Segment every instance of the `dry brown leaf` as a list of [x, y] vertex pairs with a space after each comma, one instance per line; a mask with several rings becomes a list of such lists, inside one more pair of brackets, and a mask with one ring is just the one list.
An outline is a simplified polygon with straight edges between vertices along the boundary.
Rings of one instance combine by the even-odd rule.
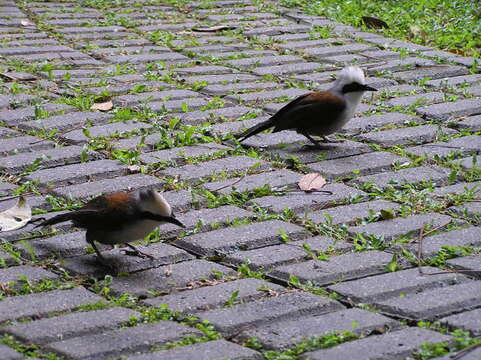
[[92, 110], [107, 111], [111, 110], [113, 107], [113, 103], [110, 99], [109, 101], [100, 103], [96, 103], [92, 105], [90, 109]]
[[21, 196], [18, 201], [16, 205], [0, 213], [0, 232], [10, 231], [18, 229], [23, 227], [31, 220], [32, 214], [31, 209], [25, 197]]
[[389, 28], [388, 24], [382, 20], [374, 17], [364, 16], [362, 18], [363, 23], [367, 26], [367, 27], [376, 29], [385, 28]]
[[35, 26], [35, 23], [28, 19], [24, 19], [22, 20], [21, 21], [21, 25], [25, 26], [26, 27], [31, 26]]
[[321, 188], [326, 184], [326, 180], [318, 173], [310, 173], [303, 176], [298, 183], [299, 188], [304, 191], [309, 192], [315, 191], [320, 189]]
[[217, 26], [201, 28], [192, 28], [192, 31], [197, 32], [215, 32], [227, 30], [232, 30], [236, 29], [236, 26], [230, 26], [220, 25], [222, 26]]

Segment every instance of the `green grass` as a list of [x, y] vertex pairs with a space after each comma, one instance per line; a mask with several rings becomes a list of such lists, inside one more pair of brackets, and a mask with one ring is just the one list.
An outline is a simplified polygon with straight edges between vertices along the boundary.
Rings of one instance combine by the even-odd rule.
[[459, 55], [481, 57], [481, 9], [479, 5], [479, 0], [420, 0], [416, 1], [408, 0], [403, 1], [389, 0], [347, 0], [343, 1], [333, 0], [282, 0], [283, 6], [303, 8], [305, 12], [315, 15], [325, 16], [331, 19], [355, 26], [361, 26], [361, 16], [368, 16], [375, 17], [384, 21], [389, 25], [389, 29], [382, 30], [385, 36], [398, 38], [419, 44], [450, 51]]

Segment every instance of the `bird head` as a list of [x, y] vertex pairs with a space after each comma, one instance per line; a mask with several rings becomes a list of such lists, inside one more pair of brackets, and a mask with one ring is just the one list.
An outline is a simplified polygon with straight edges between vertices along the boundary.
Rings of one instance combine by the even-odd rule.
[[354, 66], [350, 66], [344, 68], [340, 73], [334, 85], [338, 89], [344, 94], [368, 91], [377, 91], [377, 89], [371, 87], [365, 84], [365, 78], [364, 73], [360, 67]]
[[182, 227], [186, 227], [175, 217], [170, 205], [161, 194], [156, 191], [152, 189], [143, 189], [139, 191], [139, 207], [141, 211], [151, 214], [160, 222], [168, 222]]

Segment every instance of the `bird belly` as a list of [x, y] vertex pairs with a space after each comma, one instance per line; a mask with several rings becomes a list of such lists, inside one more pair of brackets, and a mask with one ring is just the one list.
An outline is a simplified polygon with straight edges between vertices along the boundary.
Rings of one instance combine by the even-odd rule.
[[95, 237], [95, 240], [101, 243], [111, 245], [116, 244], [127, 243], [132, 242], [137, 240], [141, 240], [151, 233], [155, 228], [161, 224], [161, 222], [154, 221], [150, 220], [141, 220], [134, 223], [128, 224], [121, 228], [117, 231], [105, 232]]
[[[342, 128], [350, 119], [353, 116], [345, 109], [340, 115], [336, 121], [334, 121], [331, 119], [319, 119], [321, 121], [313, 122], [312, 126], [303, 131], [306, 132], [310, 135], [322, 136], [326, 136], [336, 132]], [[298, 132], [303, 132], [298, 130]]]

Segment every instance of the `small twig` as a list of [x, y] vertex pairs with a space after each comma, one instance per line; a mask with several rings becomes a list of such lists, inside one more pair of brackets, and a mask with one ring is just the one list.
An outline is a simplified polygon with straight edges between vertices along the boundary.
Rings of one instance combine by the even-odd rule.
[[473, 350], [481, 346], [481, 343], [477, 343], [469, 346], [465, 348], [459, 352], [453, 357], [450, 359], [455, 360], [459, 360]]
[[216, 192], [225, 188], [231, 187], [235, 185], [244, 179], [247, 175], [245, 175], [236, 180], [232, 183], [213, 190], [210, 191], [215, 192]]
[[424, 233], [424, 227], [422, 227], [420, 231], [420, 233], [418, 239], [417, 257], [418, 263], [418, 270], [420, 275], [424, 275], [422, 268], [423, 257], [422, 248], [422, 242]]

